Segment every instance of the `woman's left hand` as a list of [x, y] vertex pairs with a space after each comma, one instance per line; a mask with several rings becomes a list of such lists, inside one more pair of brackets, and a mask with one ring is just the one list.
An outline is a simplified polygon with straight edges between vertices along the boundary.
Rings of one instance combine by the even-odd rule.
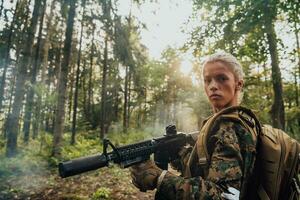
[[142, 191], [144, 192], [148, 190], [152, 190], [156, 188], [157, 186], [158, 177], [160, 176], [163, 170], [156, 166], [154, 162], [152, 160], [148, 160], [148, 161], [135, 165], [131, 167], [130, 168], [131, 175], [132, 179], [132, 183], [138, 188]]

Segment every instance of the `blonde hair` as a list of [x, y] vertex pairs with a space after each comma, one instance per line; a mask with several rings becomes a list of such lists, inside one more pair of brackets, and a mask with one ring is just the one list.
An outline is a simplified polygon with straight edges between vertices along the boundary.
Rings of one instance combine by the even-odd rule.
[[223, 63], [230, 68], [235, 76], [238, 80], [243, 80], [244, 76], [242, 65], [240, 63], [234, 56], [229, 53], [223, 51], [219, 51], [215, 53], [210, 55], [209, 55], [206, 57], [202, 66], [204, 67], [207, 63], [221, 62]]
[[[233, 73], [237, 81], [242, 80], [244, 81], [244, 74], [242, 66], [238, 60], [231, 54], [224, 51], [219, 51], [215, 53], [207, 56], [206, 56], [202, 65], [202, 71], [204, 67], [204, 66], [209, 63], [220, 62], [224, 63]], [[238, 98], [238, 102], [241, 103], [243, 96], [243, 92], [242, 89], [239, 93]]]

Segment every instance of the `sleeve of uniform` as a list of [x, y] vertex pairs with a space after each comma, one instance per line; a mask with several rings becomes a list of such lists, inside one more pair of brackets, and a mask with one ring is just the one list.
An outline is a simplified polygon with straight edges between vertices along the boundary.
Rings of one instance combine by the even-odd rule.
[[[238, 123], [230, 121], [226, 121], [218, 124], [213, 130], [214, 132], [209, 139], [214, 141], [214, 148], [211, 155], [211, 161], [208, 170], [208, 174], [205, 179], [200, 176], [197, 177], [187, 178], [176, 176], [168, 172], [158, 188], [156, 195], [156, 199], [199, 199], [203, 200], [210, 199], [222, 199], [221, 195], [223, 192], [227, 192], [227, 187], [233, 187], [240, 191], [242, 179], [247, 178], [252, 165], [254, 160], [253, 156], [254, 156], [253, 152], [246, 152], [256, 148], [249, 148], [249, 146], [255, 146], [254, 142], [251, 138], [251, 134], [244, 127]], [[242, 137], [243, 142], [239, 141]]]
[[185, 164], [186, 164], [191, 153], [193, 148], [193, 147], [189, 145], [187, 146], [182, 147], [178, 154], [178, 158], [170, 162], [170, 166], [174, 169], [181, 173], [182, 175], [185, 169]]

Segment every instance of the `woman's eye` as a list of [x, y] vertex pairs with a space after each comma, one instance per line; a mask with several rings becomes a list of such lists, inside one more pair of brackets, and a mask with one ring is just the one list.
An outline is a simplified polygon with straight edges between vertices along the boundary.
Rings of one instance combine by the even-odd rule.
[[208, 79], [204, 79], [204, 83], [206, 83], [206, 84], [210, 82], [210, 80]]
[[218, 76], [218, 80], [221, 82], [223, 82], [227, 80], [227, 78], [223, 76], [219, 77]]

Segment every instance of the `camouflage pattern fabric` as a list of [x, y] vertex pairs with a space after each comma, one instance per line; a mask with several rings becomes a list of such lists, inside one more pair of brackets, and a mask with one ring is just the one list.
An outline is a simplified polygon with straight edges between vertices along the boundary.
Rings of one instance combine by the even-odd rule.
[[132, 181], [133, 184], [142, 191], [144, 192], [148, 190], [152, 190], [156, 188], [157, 186], [157, 180], [159, 176], [162, 172], [163, 170], [156, 166], [154, 162], [151, 160], [149, 160], [145, 162], [131, 167], [130, 168], [131, 175]]
[[190, 155], [192, 151], [193, 147], [189, 145], [182, 147], [178, 154], [178, 158], [170, 162], [170, 166], [174, 169], [180, 172], [183, 174]]
[[[172, 200], [179, 199], [196, 199], [206, 200], [211, 199], [223, 199], [221, 194], [225, 192], [228, 193], [228, 188], [232, 187], [240, 191], [246, 188], [253, 172], [254, 168], [256, 149], [256, 140], [254, 141], [250, 131], [249, 131], [239, 123], [228, 120], [218, 120], [211, 131], [214, 132], [209, 136], [208, 145], [212, 143], [214, 144], [210, 147], [213, 147], [210, 161], [207, 165], [207, 176], [202, 176], [196, 172], [192, 172], [192, 178], [187, 178], [174, 175], [168, 172], [157, 191], [156, 196], [156, 200], [164, 200], [168, 199]], [[187, 160], [186, 158], [182, 158], [182, 160]]]

